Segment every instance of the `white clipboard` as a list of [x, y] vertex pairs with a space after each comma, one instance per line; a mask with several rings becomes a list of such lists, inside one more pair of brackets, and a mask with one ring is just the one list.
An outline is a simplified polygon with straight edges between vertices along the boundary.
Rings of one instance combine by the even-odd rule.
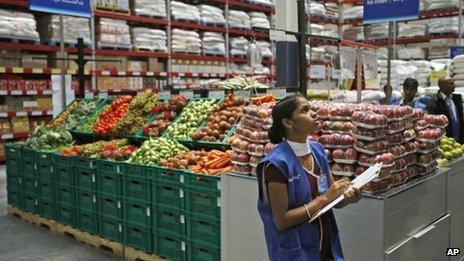
[[[378, 163], [373, 166], [369, 167], [367, 170], [357, 177], [352, 181], [352, 187], [355, 187], [359, 189], [365, 185], [369, 182], [378, 177], [379, 174], [382, 167], [383, 163]], [[310, 223], [312, 222], [332, 208], [339, 203], [344, 199], [344, 195], [342, 195], [338, 197], [338, 198], [331, 202], [318, 212], [317, 212], [315, 216], [311, 218]]]

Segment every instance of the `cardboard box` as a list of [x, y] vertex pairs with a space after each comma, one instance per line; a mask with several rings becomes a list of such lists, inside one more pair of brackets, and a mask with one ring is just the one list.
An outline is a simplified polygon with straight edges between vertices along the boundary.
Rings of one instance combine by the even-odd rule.
[[[22, 67], [27, 68], [47, 68], [48, 63], [47, 56], [46, 54], [37, 54], [23, 53], [22, 56]], [[41, 59], [36, 59], [39, 58]]]
[[52, 98], [44, 97], [37, 97], [36, 103], [37, 101], [37, 107], [41, 109], [42, 110], [51, 110], [53, 107], [53, 103]]
[[[165, 68], [165, 63], [161, 62], [156, 58], [149, 58], [148, 61], [148, 70], [151, 71], [162, 72], [166, 71]], [[175, 60], [171, 61], [174, 62], [174, 61]]]
[[13, 50], [1, 50], [0, 53], [0, 66], [5, 67], [21, 67], [22, 65], [22, 61], [21, 59], [22, 55], [21, 51]]
[[115, 61], [96, 61], [96, 68], [99, 70], [111, 70], [126, 71], [127, 65], [127, 57], [119, 56], [96, 56], [96, 60], [113, 60]]

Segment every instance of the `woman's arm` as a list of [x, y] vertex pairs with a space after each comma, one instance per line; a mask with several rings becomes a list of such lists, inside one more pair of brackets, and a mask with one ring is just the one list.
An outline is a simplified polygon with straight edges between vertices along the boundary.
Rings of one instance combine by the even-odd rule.
[[[275, 224], [278, 230], [282, 231], [303, 223], [309, 221], [309, 217], [306, 210], [305, 206], [301, 206], [293, 209], [289, 209], [289, 202], [288, 191], [286, 182], [278, 182], [279, 178], [283, 178], [283, 174], [274, 166], [270, 165], [267, 169], [265, 174], [269, 181], [268, 186], [269, 199]], [[323, 206], [314, 200], [306, 204], [311, 216], [315, 215]]]
[[[345, 199], [336, 205], [333, 208], [340, 209], [352, 203], [354, 203], [358, 202], [361, 197], [361, 193], [359, 189], [353, 187], [352, 190], [349, 190], [344, 193]], [[334, 179], [332, 173], [330, 173], [330, 184], [332, 184], [334, 183]]]

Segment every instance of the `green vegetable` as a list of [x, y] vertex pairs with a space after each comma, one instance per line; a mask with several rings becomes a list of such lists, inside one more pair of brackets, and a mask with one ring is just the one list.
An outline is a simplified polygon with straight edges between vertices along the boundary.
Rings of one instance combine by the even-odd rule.
[[150, 139], [144, 142], [140, 148], [134, 152], [128, 160], [128, 162], [137, 163], [147, 165], [151, 163], [157, 163], [159, 160], [173, 157], [179, 153], [186, 152], [188, 151], [188, 149], [176, 141], [163, 138], [156, 138], [154, 139]]
[[62, 147], [72, 145], [74, 141], [70, 132], [64, 128], [60, 128], [56, 130], [48, 127], [43, 124], [36, 128], [33, 134], [32, 133], [23, 146], [36, 150], [43, 151], [56, 151]]

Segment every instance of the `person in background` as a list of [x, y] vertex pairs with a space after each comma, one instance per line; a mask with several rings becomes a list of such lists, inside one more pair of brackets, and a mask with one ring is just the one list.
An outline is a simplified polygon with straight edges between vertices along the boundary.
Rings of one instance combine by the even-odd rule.
[[330, 210], [311, 223], [307, 222], [319, 211], [342, 194], [346, 198], [335, 207], [340, 208], [352, 203], [358, 202], [361, 197], [360, 190], [351, 186], [350, 182], [343, 179], [335, 181], [330, 171], [326, 152], [320, 143], [307, 141], [308, 135], [318, 131], [315, 112], [311, 111], [309, 103], [304, 96], [289, 96], [276, 104], [272, 111], [273, 124], [268, 132], [270, 141], [278, 145], [258, 164], [257, 171], [259, 195], [258, 204], [258, 211], [263, 223], [268, 253], [270, 261], [344, 261], [338, 230], [333, 212]]
[[429, 101], [429, 97], [424, 95], [420, 97], [416, 98], [417, 93], [419, 84], [418, 85], [418, 81], [412, 78], [406, 78], [403, 84], [403, 100], [398, 104], [401, 106], [412, 106], [410, 107], [426, 110], [427, 104], [428, 99]]
[[446, 135], [453, 138], [460, 143], [464, 143], [464, 130], [463, 105], [462, 96], [459, 94], [453, 94], [455, 88], [453, 79], [447, 77], [443, 77], [438, 80], [439, 91], [430, 98], [427, 105], [427, 109], [430, 114], [435, 114], [437, 115], [442, 114], [447, 116], [449, 124], [446, 128]]
[[[391, 85], [387, 84], [383, 87], [384, 94], [385, 92], [386, 97], [380, 100], [379, 103], [385, 105], [398, 105], [400, 101], [400, 100], [392, 96], [393, 92]], [[387, 99], [389, 99], [389, 102], [387, 102]]]

